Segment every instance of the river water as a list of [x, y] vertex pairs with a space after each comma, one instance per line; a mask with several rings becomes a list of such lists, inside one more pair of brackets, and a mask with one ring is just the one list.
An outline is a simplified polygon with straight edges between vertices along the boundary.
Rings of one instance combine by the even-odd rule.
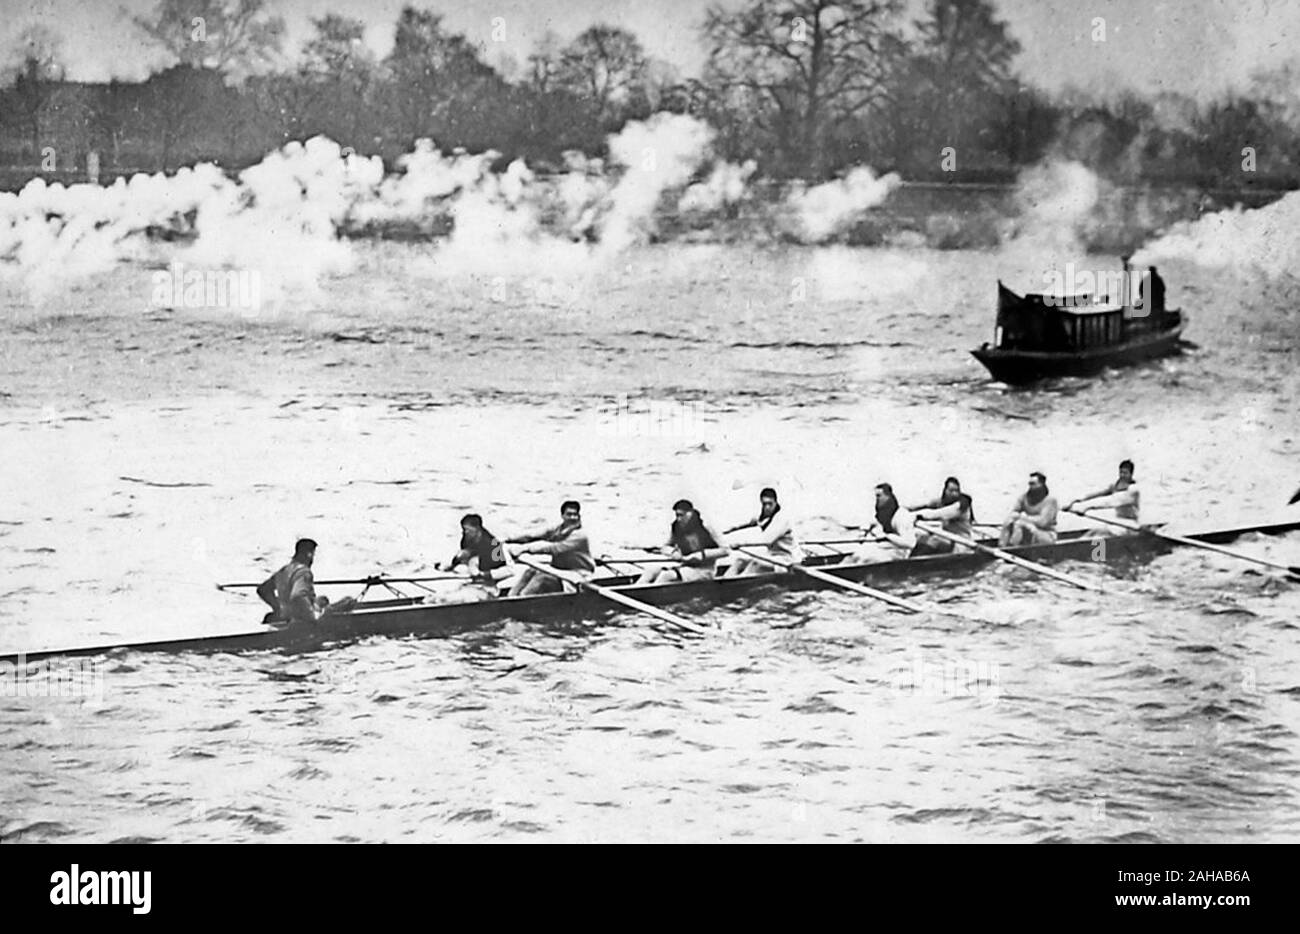
[[[261, 618], [255, 600], [216, 592], [216, 581], [258, 580], [285, 560], [296, 536], [318, 539], [317, 577], [420, 572], [452, 553], [460, 513], [477, 510], [500, 535], [554, 519], [561, 499], [580, 498], [593, 540], [604, 553], [663, 540], [674, 499], [689, 495], [716, 524], [735, 524], [772, 483], [807, 534], [868, 518], [873, 484], [890, 480], [905, 502], [927, 498], [958, 473], [986, 522], [1000, 518], [1035, 468], [1065, 500], [1104, 485], [1123, 456], [1137, 460], [1145, 516], [1190, 529], [1284, 515], [1297, 484], [1300, 288], [1176, 263], [1162, 269], [1196, 350], [1140, 369], [1015, 392], [991, 382], [966, 351], [991, 336], [996, 276], [1021, 289], [1041, 286], [1041, 273], [1010, 253], [674, 244], [641, 248], [581, 272], [478, 275], [439, 268], [426, 245], [354, 243], [354, 267], [311, 290], [282, 290], [260, 310], [156, 307], [151, 276], [168, 257], [160, 252], [34, 298], [14, 282], [0, 283], [0, 548], [0, 647], [5, 651], [238, 630]], [[897, 592], [963, 609], [986, 622], [896, 615], [849, 593], [777, 593], [723, 607], [684, 607], [717, 634], [680, 638], [630, 615], [547, 627], [518, 620], [447, 638], [366, 640], [302, 655], [109, 653], [92, 661], [100, 689], [83, 697], [0, 697], [0, 840], [207, 841], [1282, 841], [1300, 836], [1300, 590], [1275, 576], [1206, 552], [1183, 551], [1115, 572], [1085, 561], [1065, 568], [1108, 586], [1099, 597], [995, 567], [971, 577], [900, 585]], [[1240, 549], [1300, 564], [1300, 536], [1241, 540]]]

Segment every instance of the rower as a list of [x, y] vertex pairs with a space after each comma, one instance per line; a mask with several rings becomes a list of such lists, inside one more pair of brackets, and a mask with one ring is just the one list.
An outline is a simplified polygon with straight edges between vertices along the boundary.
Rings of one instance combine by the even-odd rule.
[[875, 505], [874, 520], [864, 532], [864, 537], [880, 536], [874, 541], [869, 542], [856, 553], [856, 559], [863, 562], [877, 562], [904, 559], [910, 556], [917, 543], [913, 513], [900, 506], [890, 483], [880, 483], [875, 488]]
[[[974, 521], [972, 497], [962, 492], [960, 481], [954, 477], [949, 477], [945, 480], [942, 493], [936, 499], [911, 508], [917, 519], [940, 521], [945, 532], [965, 538], [972, 538]], [[953, 552], [957, 546], [950, 540], [918, 530], [917, 545], [912, 554], [941, 554]]]
[[[588, 578], [594, 573], [596, 567], [587, 534], [582, 528], [580, 503], [569, 499], [561, 505], [561, 523], [537, 533], [508, 539], [511, 555], [528, 554], [549, 555], [554, 568]], [[531, 568], [524, 568], [510, 589], [509, 596], [526, 596], [564, 590], [563, 583], [558, 579]]]
[[311, 568], [318, 545], [313, 539], [303, 538], [296, 541], [293, 558], [259, 586], [256, 591], [259, 597], [272, 608], [262, 621], [268, 625], [293, 623], [314, 622], [328, 613], [346, 611], [356, 601], [348, 596], [331, 606], [327, 597], [316, 595]]
[[1056, 522], [1059, 506], [1055, 497], [1050, 494], [1045, 475], [1040, 472], [1032, 472], [1030, 476], [1027, 490], [1017, 501], [1011, 514], [1002, 526], [999, 543], [1003, 547], [1020, 545], [1050, 543], [1056, 540]]
[[452, 571], [463, 566], [470, 577], [479, 583], [492, 584], [502, 581], [511, 576], [513, 570], [506, 565], [503, 548], [500, 541], [484, 527], [482, 517], [471, 512], [461, 519], [461, 537], [458, 551], [446, 565], [434, 564], [438, 571]]
[[[774, 488], [764, 488], [760, 493], [760, 512], [756, 517], [726, 530], [724, 534], [730, 534], [746, 528], [757, 527], [768, 554], [787, 562], [803, 564], [804, 556], [787, 515], [783, 514]], [[750, 574], [786, 572], [789, 568], [765, 563], [753, 558], [737, 555], [724, 576], [732, 577]]]
[[715, 574], [717, 561], [728, 553], [723, 536], [705, 522], [690, 500], [682, 499], [673, 504], [674, 517], [668, 540], [662, 548], [677, 558], [679, 563], [667, 567], [647, 569], [636, 583], [643, 585], [712, 579]]
[[1134, 477], [1134, 462], [1126, 458], [1118, 465], [1118, 479], [1106, 487], [1099, 491], [1073, 501], [1066, 506], [1066, 511], [1075, 511], [1077, 507], [1082, 506], [1085, 513], [1097, 509], [1113, 509], [1116, 518], [1124, 519], [1135, 523], [1139, 522], [1139, 502], [1140, 492]]

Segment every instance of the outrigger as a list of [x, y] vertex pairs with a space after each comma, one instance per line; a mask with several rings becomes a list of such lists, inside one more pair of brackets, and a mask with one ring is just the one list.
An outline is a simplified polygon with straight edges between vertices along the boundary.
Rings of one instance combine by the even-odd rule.
[[[568, 592], [454, 603], [428, 603], [427, 597], [401, 594], [396, 585], [430, 579], [372, 576], [358, 582], [387, 587], [395, 596], [377, 600], [359, 600], [349, 612], [327, 615], [317, 621], [278, 628], [260, 625], [231, 633], [194, 638], [6, 651], [0, 661], [11, 662], [57, 656], [96, 655], [116, 649], [171, 652], [304, 651], [372, 636], [439, 636], [509, 620], [548, 622], [606, 618], [611, 612], [628, 612], [631, 603], [654, 608], [725, 603], [775, 590], [796, 591], [828, 589], [852, 583], [855, 593], [920, 577], [965, 575], [1000, 560], [998, 552], [1032, 563], [1071, 561], [1133, 563], [1147, 560], [1181, 546], [1200, 546], [1225, 554], [1222, 546], [1250, 533], [1277, 536], [1300, 530], [1300, 517], [1175, 535], [1163, 525], [1145, 526], [1129, 534], [1105, 535], [1086, 530], [1063, 532], [1055, 543], [998, 549], [995, 540], [979, 540], [980, 549], [872, 563], [860, 563], [834, 547], [859, 541], [846, 539], [803, 543], [811, 550], [803, 567], [815, 573], [780, 572], [633, 587], [645, 564], [659, 559], [644, 557], [606, 558], [603, 562], [610, 574]], [[1237, 552], [1225, 552], [1238, 558], [1300, 575], [1300, 569]], [[897, 610], [944, 610], [895, 597], [889, 601]], [[318, 581], [317, 587], [359, 583]], [[614, 602], [610, 592], [627, 599]]]

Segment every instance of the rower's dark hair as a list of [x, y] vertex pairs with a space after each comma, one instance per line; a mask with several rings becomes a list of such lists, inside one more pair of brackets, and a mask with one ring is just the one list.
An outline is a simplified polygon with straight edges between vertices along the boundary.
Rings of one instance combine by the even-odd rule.
[[470, 525], [481, 530], [483, 527], [483, 522], [482, 517], [478, 514], [471, 513], [465, 515], [461, 521], [461, 525]]
[[672, 507], [674, 511], [694, 511], [695, 507], [691, 501], [687, 499], [680, 499], [674, 503]]
[[892, 497], [895, 494], [890, 483], [880, 483], [876, 485], [875, 489], [884, 491], [888, 495]]
[[318, 546], [317, 542], [309, 538], [303, 538], [296, 541], [294, 553], [295, 557], [303, 555], [308, 551], [312, 551], [316, 550]]
[[1030, 474], [1031, 478], [1037, 477], [1040, 482], [1046, 485], [1047, 480], [1046, 475], [1039, 471], [1035, 471]]
[[570, 510], [581, 512], [581, 507], [579, 502], [575, 500], [569, 500], [562, 503], [560, 511], [563, 513]]
[[944, 482], [944, 486], [946, 487], [950, 484], [955, 484], [960, 490], [961, 486], [959, 479], [953, 476], [947, 477]]
[[775, 489], [770, 487], [765, 487], [760, 492], [760, 499], [765, 498], [770, 498], [774, 500], [778, 499], [777, 493]]
[[1135, 471], [1135, 466], [1133, 461], [1129, 459], [1124, 459], [1119, 464], [1119, 469], [1123, 471], [1126, 467], [1131, 473]]

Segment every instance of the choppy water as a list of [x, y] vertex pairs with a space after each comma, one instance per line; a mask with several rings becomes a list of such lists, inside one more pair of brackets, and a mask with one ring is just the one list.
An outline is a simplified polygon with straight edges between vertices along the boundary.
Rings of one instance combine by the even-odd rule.
[[[1195, 526], [1284, 514], [1297, 471], [1297, 289], [1169, 266], [1170, 299], [1189, 310], [1196, 353], [1126, 373], [1017, 393], [990, 383], [966, 351], [990, 334], [995, 274], [1022, 288], [1040, 284], [1039, 272], [994, 253], [668, 246], [643, 249], [581, 280], [445, 278], [426, 261], [427, 248], [357, 244], [358, 268], [270, 313], [150, 309], [150, 266], [133, 265], [38, 303], [1, 284], [0, 647], [7, 651], [111, 638], [160, 637], [238, 629], [261, 616], [252, 602], [216, 593], [215, 581], [260, 578], [302, 533], [319, 539], [318, 577], [421, 570], [451, 553], [459, 513], [474, 508], [502, 535], [552, 517], [561, 498], [578, 497], [601, 550], [661, 540], [674, 498], [691, 495], [718, 524], [741, 519], [763, 484], [775, 483], [809, 530], [865, 518], [873, 483], [889, 479], [907, 501], [929, 496], [950, 472], [961, 475], [983, 520], [997, 520], [1035, 468], [1065, 497], [1102, 485], [1125, 455], [1138, 461], [1146, 517]], [[999, 569], [900, 589], [969, 610], [991, 624], [894, 615], [849, 594], [804, 593], [683, 611], [719, 625], [716, 636], [677, 638], [629, 616], [548, 628], [516, 621], [447, 639], [369, 640], [304, 655], [166, 656], [117, 651], [101, 659], [103, 698], [0, 698], [0, 836], [7, 840], [1144, 840], [1178, 842], [1295, 839], [1300, 832], [1300, 597], [1296, 586], [1220, 556], [1182, 551], [1113, 575], [1086, 563], [1070, 569], [1111, 587], [1101, 598]], [[1300, 536], [1240, 542], [1241, 549], [1300, 564]], [[662, 425], [616, 416], [624, 393], [632, 410], [673, 405]]]

